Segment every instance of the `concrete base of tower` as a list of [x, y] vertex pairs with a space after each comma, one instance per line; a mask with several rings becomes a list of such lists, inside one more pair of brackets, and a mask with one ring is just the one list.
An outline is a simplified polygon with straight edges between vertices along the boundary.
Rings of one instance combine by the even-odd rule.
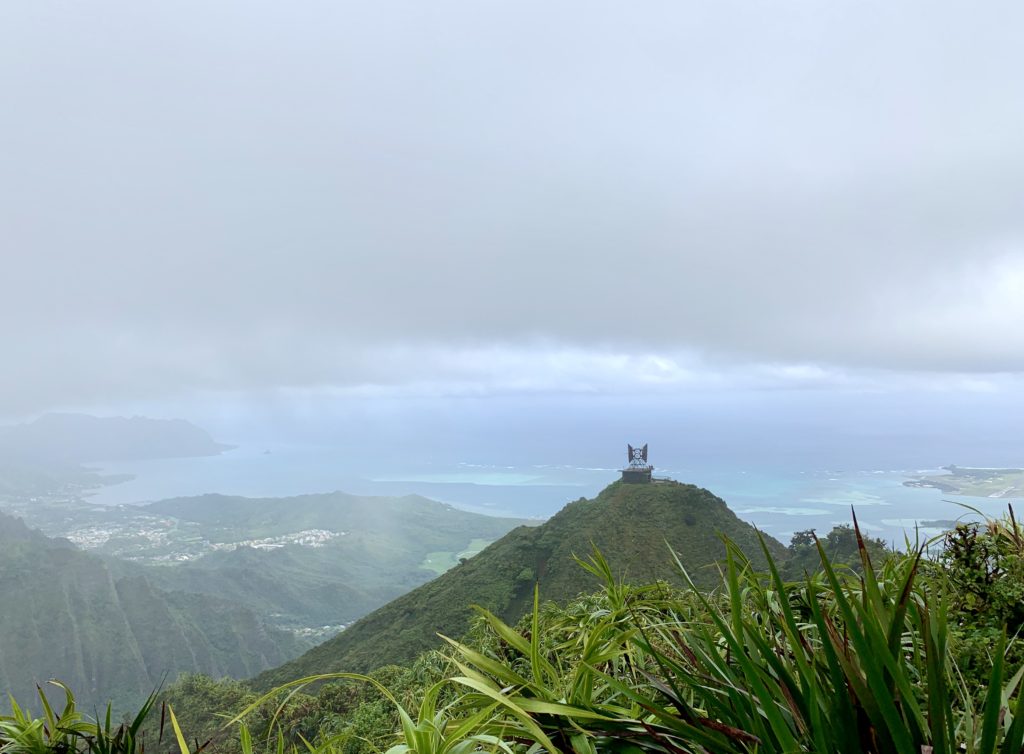
[[642, 484], [651, 483], [653, 467], [648, 467], [644, 468], [629, 468], [621, 470], [622, 482], [632, 484]]

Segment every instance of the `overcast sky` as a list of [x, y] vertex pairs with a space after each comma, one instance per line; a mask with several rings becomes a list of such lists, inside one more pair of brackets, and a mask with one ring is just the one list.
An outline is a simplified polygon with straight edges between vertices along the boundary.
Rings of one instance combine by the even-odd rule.
[[252, 390], [621, 391], [640, 383], [670, 390], [696, 385], [928, 384], [1001, 389], [1024, 373], [1024, 9], [1020, 2], [703, 2], [270, 1], [11, 0], [0, 5], [0, 416], [22, 416], [46, 409]]

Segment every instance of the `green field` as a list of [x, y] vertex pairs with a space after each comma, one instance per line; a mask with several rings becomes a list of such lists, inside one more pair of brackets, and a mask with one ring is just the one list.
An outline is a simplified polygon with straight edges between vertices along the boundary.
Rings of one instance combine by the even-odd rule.
[[421, 568], [431, 571], [439, 575], [458, 564], [461, 558], [469, 558], [477, 554], [489, 545], [493, 540], [474, 538], [465, 549], [459, 552], [445, 551], [429, 552], [420, 565]]

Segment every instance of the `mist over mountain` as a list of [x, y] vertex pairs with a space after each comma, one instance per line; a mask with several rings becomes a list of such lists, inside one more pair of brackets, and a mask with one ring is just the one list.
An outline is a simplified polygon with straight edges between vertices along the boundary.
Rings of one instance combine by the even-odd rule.
[[418, 496], [390, 497], [357, 496], [338, 492], [280, 498], [248, 498], [214, 495], [165, 500], [140, 507], [146, 515], [158, 514], [195, 526], [188, 530], [201, 533], [212, 549], [172, 568], [155, 568], [149, 578], [166, 588], [212, 595], [231, 595], [278, 624], [311, 628], [325, 624], [336, 626], [348, 624], [388, 601], [424, 583], [458, 562], [462, 552], [472, 553], [525, 522], [520, 519], [500, 518], [465, 511]]
[[36, 683], [57, 677], [75, 687], [84, 701], [100, 703], [110, 698], [123, 710], [140, 701], [164, 679], [172, 681], [185, 671], [243, 679], [286, 661], [393, 598], [419, 586], [523, 522], [472, 513], [420, 497], [382, 498], [331, 493], [296, 497], [253, 499], [215, 495], [167, 500], [143, 506], [96, 506], [83, 503], [30, 500], [26, 509], [34, 518], [66, 532], [68, 538], [49, 538], [13, 516], [0, 513], [0, 604], [8, 608], [0, 612], [0, 689], [23, 699]]
[[34, 694], [35, 685], [56, 677], [75, 688], [85, 704], [103, 705], [109, 699], [121, 710], [136, 704], [164, 681], [186, 671], [242, 677], [276, 665], [301, 651], [306, 644], [290, 633], [271, 627], [245, 605], [228, 597], [161, 590], [153, 585], [143, 569], [120, 564], [113, 571], [102, 558], [81, 551], [66, 541], [47, 538], [14, 518], [0, 513], [0, 626], [0, 688], [22, 700]]
[[71, 413], [46, 413], [31, 422], [0, 427], [0, 458], [3, 462], [60, 463], [78, 463], [99, 461], [152, 459], [216, 455], [232, 447], [214, 441], [206, 431], [184, 420], [153, 419], [142, 417], [102, 417]]

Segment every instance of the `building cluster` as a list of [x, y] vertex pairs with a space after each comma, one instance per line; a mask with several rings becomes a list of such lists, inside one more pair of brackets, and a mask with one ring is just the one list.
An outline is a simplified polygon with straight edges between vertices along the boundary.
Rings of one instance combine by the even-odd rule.
[[310, 529], [273, 537], [243, 540], [237, 542], [221, 543], [209, 543], [211, 549], [231, 551], [241, 547], [248, 547], [265, 550], [282, 548], [289, 545], [293, 545], [317, 548], [324, 546], [327, 542], [347, 534], [347, 532], [338, 532], [322, 529]]

